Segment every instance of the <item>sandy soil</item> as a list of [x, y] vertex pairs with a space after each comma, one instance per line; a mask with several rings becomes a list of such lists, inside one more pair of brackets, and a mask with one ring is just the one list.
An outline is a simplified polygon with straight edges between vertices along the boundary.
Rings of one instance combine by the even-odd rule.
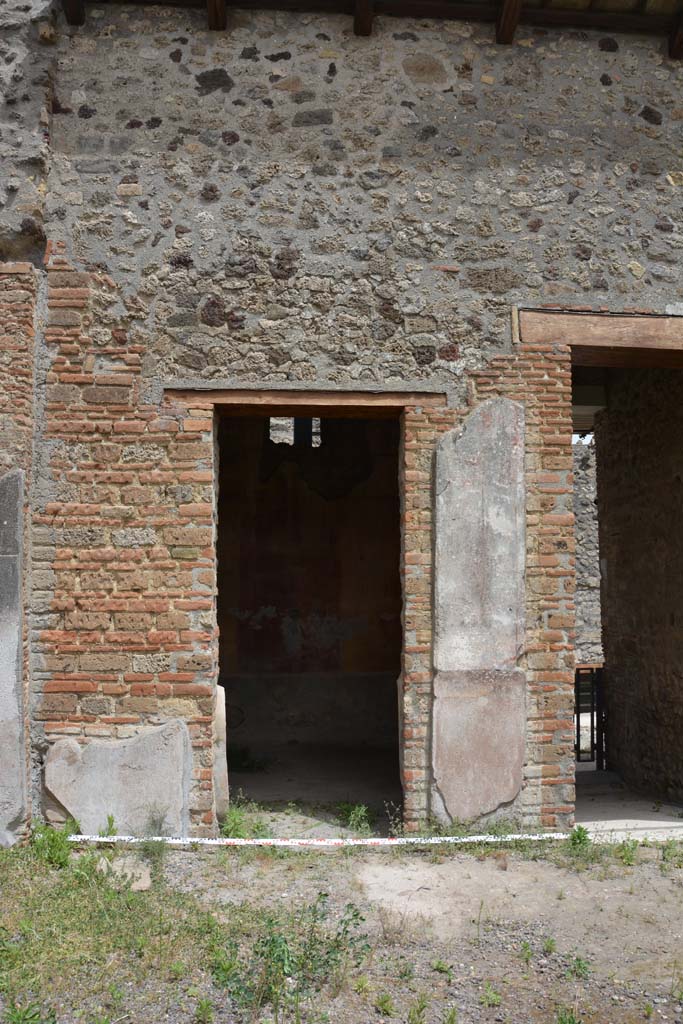
[[280, 858], [257, 850], [211, 854], [171, 854], [165, 870], [170, 885], [196, 894], [219, 914], [245, 899], [270, 905], [302, 906], [322, 891], [329, 892], [332, 911], [341, 914], [344, 904], [353, 902], [362, 910], [374, 953], [362, 973], [364, 992], [346, 991], [322, 1009], [330, 1021], [351, 1024], [382, 1020], [375, 1005], [378, 995], [390, 992], [397, 1020], [406, 1021], [422, 993], [429, 1003], [421, 1019], [426, 1024], [442, 1024], [449, 1009], [456, 1008], [458, 1024], [494, 1021], [537, 1024], [555, 1024], [561, 1008], [571, 1009], [576, 1021], [622, 1024], [649, 1019], [683, 1023], [683, 869], [662, 863], [661, 848], [639, 849], [635, 866], [627, 866], [611, 852], [598, 863], [578, 868], [504, 852], [485, 855], [367, 851], [360, 853], [291, 853]]

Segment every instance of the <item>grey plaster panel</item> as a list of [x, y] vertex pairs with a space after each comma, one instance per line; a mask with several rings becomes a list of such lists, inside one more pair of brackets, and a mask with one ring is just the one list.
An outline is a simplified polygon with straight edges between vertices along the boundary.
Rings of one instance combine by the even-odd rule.
[[188, 797], [192, 772], [192, 753], [187, 725], [179, 720], [171, 720], [160, 726], [146, 727], [132, 738], [115, 740], [92, 740], [84, 747], [72, 739], [60, 739], [48, 752], [45, 769], [45, 785], [48, 795], [55, 799], [78, 823], [85, 834], [96, 834], [106, 825], [108, 815], [113, 815], [118, 833], [149, 835], [151, 819], [164, 816], [164, 834], [187, 835], [189, 824]]
[[505, 398], [493, 398], [474, 408], [460, 428], [449, 431], [441, 440], [436, 455], [435, 580], [435, 668], [441, 671], [471, 670], [514, 667], [522, 648], [525, 623], [524, 567], [525, 565], [524, 407]]
[[219, 818], [226, 814], [229, 804], [229, 793], [227, 759], [227, 736], [225, 690], [222, 686], [217, 687], [216, 704], [214, 716], [214, 760], [213, 771], [214, 793], [216, 805], [216, 813]]
[[23, 471], [13, 470], [0, 478], [0, 846], [9, 846], [17, 839], [26, 817], [26, 758], [22, 684], [22, 539]]
[[526, 676], [521, 670], [510, 671], [437, 673], [434, 688], [433, 775], [433, 811], [443, 820], [469, 821], [493, 812], [514, 800], [521, 789], [525, 751], [526, 694]]

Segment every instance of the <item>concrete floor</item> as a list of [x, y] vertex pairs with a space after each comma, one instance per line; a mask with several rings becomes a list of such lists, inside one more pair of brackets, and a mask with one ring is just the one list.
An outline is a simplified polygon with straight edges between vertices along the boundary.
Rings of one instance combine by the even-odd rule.
[[344, 802], [354, 805], [363, 804], [377, 812], [384, 812], [386, 803], [401, 807], [402, 799], [399, 773], [398, 752], [368, 748], [348, 748], [292, 744], [282, 746], [258, 755], [263, 764], [261, 771], [230, 771], [230, 751], [228, 755], [229, 781], [231, 792], [243, 792], [244, 796], [261, 804], [286, 803], [296, 801], [327, 806]]
[[[367, 805], [375, 828], [382, 835], [388, 831], [387, 806], [393, 817], [399, 816], [402, 801], [397, 753], [391, 751], [362, 748], [341, 748], [293, 744], [281, 746], [259, 756], [263, 766], [257, 771], [229, 771], [230, 790], [274, 811], [276, 819], [272, 823], [276, 835], [323, 836], [340, 833], [334, 809], [337, 804]], [[591, 763], [577, 763], [576, 788], [576, 821], [607, 841], [621, 841], [626, 838], [659, 841], [673, 838], [683, 840], [683, 805], [666, 804], [629, 790], [614, 772], [595, 770]], [[293, 803], [298, 803], [298, 811], [292, 818], [292, 811], [280, 822], [282, 808]]]
[[683, 839], [683, 805], [664, 804], [659, 801], [630, 791], [613, 771], [594, 771], [592, 764], [577, 764], [576, 787], [576, 823], [607, 839], [621, 840], [625, 838], [644, 839], [659, 841], [670, 839]]

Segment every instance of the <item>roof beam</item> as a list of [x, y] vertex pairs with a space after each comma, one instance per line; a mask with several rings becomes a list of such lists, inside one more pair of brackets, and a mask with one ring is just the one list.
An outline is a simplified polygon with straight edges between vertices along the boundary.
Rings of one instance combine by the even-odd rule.
[[355, 0], [354, 17], [354, 34], [357, 36], [370, 36], [372, 33], [372, 26], [374, 14], [374, 0]]
[[62, 0], [62, 5], [65, 17], [69, 25], [80, 26], [85, 23], [85, 4], [84, 0]]
[[496, 41], [500, 44], [512, 44], [517, 26], [519, 22], [522, 6], [522, 0], [503, 0], [502, 5], [496, 26]]
[[227, 21], [227, 15], [226, 0], [207, 0], [207, 4], [208, 26], [210, 30], [221, 31], [226, 29]]

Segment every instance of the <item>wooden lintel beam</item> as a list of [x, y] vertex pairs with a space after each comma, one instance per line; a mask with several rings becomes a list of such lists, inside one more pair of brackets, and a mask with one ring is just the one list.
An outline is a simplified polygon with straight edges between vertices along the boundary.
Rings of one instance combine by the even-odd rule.
[[227, 13], [226, 0], [207, 0], [207, 4], [208, 26], [210, 30], [222, 31], [226, 29], [227, 23]]
[[578, 352], [592, 361], [574, 359], [578, 366], [602, 366], [592, 354], [596, 350], [614, 351], [628, 349], [639, 351], [675, 353], [675, 359], [683, 358], [683, 316], [668, 315], [661, 313], [600, 313], [559, 309], [519, 309], [519, 334], [523, 344], [540, 345], [562, 344], [571, 346], [572, 351]]
[[672, 30], [669, 37], [669, 56], [673, 59], [683, 59], [683, 16], [680, 16], [677, 21]]
[[85, 4], [84, 0], [62, 0], [62, 5], [65, 17], [69, 25], [80, 26], [85, 23]]
[[355, 0], [354, 17], [354, 34], [358, 36], [370, 36], [372, 33], [372, 26], [374, 14], [374, 0]]
[[512, 44], [517, 26], [520, 18], [522, 7], [522, 0], [503, 0], [502, 6], [500, 12], [496, 25], [496, 41], [500, 44]]

